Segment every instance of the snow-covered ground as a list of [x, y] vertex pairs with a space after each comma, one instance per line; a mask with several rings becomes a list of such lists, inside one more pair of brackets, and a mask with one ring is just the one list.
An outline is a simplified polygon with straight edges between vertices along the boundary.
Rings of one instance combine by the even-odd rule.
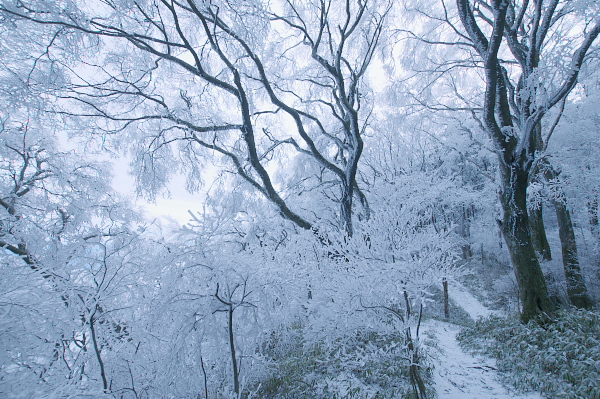
[[[485, 399], [489, 398], [506, 399], [538, 399], [543, 397], [538, 394], [519, 394], [512, 392], [500, 382], [494, 359], [472, 355], [463, 351], [456, 340], [456, 335], [460, 331], [460, 327], [450, 323], [430, 319], [423, 327], [423, 332], [436, 338], [439, 350], [435, 360], [434, 383], [439, 399]], [[461, 285], [453, 284], [450, 288], [449, 293], [453, 301], [462, 307], [475, 319], [481, 316], [486, 316], [492, 313]]]

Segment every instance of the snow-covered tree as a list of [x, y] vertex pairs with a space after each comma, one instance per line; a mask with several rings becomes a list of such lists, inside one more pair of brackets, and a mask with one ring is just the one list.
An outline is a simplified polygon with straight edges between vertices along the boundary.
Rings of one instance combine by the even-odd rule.
[[[426, 22], [420, 29], [409, 30], [412, 38], [440, 51], [430, 53], [432, 62], [424, 68], [432, 77], [426, 91], [446, 87], [441, 96], [429, 96], [435, 100], [428, 104], [431, 108], [470, 112], [488, 135], [498, 158], [499, 172], [500, 202], [502, 209], [501, 228], [511, 256], [520, 290], [524, 319], [551, 312], [553, 307], [548, 298], [546, 286], [533, 241], [530, 220], [537, 213], [528, 211], [527, 189], [541, 170], [549, 170], [545, 154], [557, 114], [561, 113], [561, 105], [576, 85], [579, 73], [600, 31], [596, 4], [585, 2], [537, 1], [533, 2], [469, 1], [456, 1], [455, 9], [445, 2], [435, 5], [418, 7], [418, 18]], [[570, 300], [578, 306], [588, 307], [590, 303], [577, 263], [565, 256], [565, 269]], [[568, 209], [556, 206], [560, 220], [566, 221]], [[563, 246], [574, 240], [574, 235], [561, 235]], [[473, 82], [481, 82], [479, 92]]]
[[[353, 201], [357, 198], [366, 207], [365, 198], [355, 180], [370, 112], [370, 94], [364, 79], [378, 46], [391, 4], [386, 1], [331, 1], [308, 3], [290, 1], [272, 5], [256, 2], [173, 2], [155, 1], [140, 3], [98, 1], [76, 8], [75, 3], [35, 2], [28, 4], [3, 1], [1, 9], [6, 20], [23, 27], [31, 21], [79, 33], [89, 38], [86, 43], [99, 49], [95, 57], [82, 57], [82, 64], [70, 64], [72, 84], [60, 95], [66, 104], [61, 113], [66, 116], [92, 118], [96, 123], [96, 132], [107, 135], [123, 132], [117, 140], [119, 145], [135, 143], [135, 167], [139, 184], [145, 194], [153, 196], [162, 189], [169, 175], [177, 170], [187, 174], [189, 188], [195, 190], [200, 186], [206, 157], [212, 156], [234, 172], [271, 202], [283, 217], [308, 230], [316, 219], [287, 198], [289, 193], [280, 185], [303, 186], [306, 192], [333, 184], [332, 199], [340, 204], [338, 217], [347, 234], [352, 235]], [[273, 168], [286, 166], [294, 157], [314, 165], [318, 175], [303, 176], [296, 182], [274, 181]], [[59, 63], [62, 50], [49, 47], [50, 59]]]

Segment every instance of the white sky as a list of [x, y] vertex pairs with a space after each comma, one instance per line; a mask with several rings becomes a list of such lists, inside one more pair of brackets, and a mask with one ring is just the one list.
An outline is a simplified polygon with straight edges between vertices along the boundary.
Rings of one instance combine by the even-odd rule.
[[185, 224], [191, 219], [188, 210], [195, 211], [201, 210], [204, 199], [204, 195], [200, 193], [191, 194], [185, 190], [185, 177], [180, 175], [173, 177], [170, 181], [168, 187], [169, 193], [158, 195], [155, 203], [149, 202], [142, 198], [137, 198], [135, 192], [135, 178], [129, 174], [129, 160], [124, 157], [113, 161], [113, 171], [114, 175], [112, 185], [117, 192], [132, 199], [135, 204], [143, 208], [147, 213], [149, 219], [159, 218], [164, 221], [174, 221], [181, 226]]
[[[142, 208], [147, 214], [147, 219], [152, 220], [158, 218], [165, 222], [174, 222], [181, 226], [189, 222], [191, 218], [188, 210], [195, 212], [201, 210], [205, 195], [202, 193], [190, 194], [185, 188], [185, 177], [180, 175], [173, 177], [169, 183], [168, 188], [169, 193], [165, 193], [158, 195], [156, 200], [153, 204], [142, 198], [138, 198], [135, 192], [135, 179], [129, 172], [129, 160], [125, 155], [118, 158], [111, 157], [108, 154], [96, 153], [92, 157], [98, 160], [109, 162], [112, 166], [113, 178], [111, 183], [113, 189], [120, 194], [130, 199], [136, 205]], [[60, 147], [66, 150], [75, 152], [80, 154], [80, 142], [77, 140], [70, 140], [64, 132], [59, 132], [57, 135]]]

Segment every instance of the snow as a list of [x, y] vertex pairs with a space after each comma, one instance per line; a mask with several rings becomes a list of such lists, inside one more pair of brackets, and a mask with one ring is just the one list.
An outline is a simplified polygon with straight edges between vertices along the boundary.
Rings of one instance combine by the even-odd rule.
[[461, 307], [476, 321], [479, 317], [487, 317], [494, 313], [494, 312], [489, 309], [479, 302], [479, 300], [472, 295], [463, 285], [457, 282], [451, 282], [449, 285], [448, 293], [450, 297], [457, 305]]
[[[495, 365], [494, 359], [472, 355], [463, 351], [456, 340], [456, 336], [460, 330], [460, 326], [437, 320], [430, 320], [423, 326], [423, 330], [427, 335], [434, 336], [437, 342], [436, 355], [433, 360], [435, 367], [433, 379], [438, 399], [484, 399], [488, 398], [503, 399], [538, 399], [543, 397], [537, 393], [519, 394], [512, 392], [501, 383]], [[456, 283], [451, 285], [449, 292], [452, 299], [469, 313], [472, 318], [484, 317], [493, 313], [484, 306], [462, 285]]]

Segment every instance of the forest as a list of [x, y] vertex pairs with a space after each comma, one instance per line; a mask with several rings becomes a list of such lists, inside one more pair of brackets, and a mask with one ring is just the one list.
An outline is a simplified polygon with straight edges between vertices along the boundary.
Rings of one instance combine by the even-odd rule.
[[[600, 398], [600, 210], [600, 2], [593, 0], [0, 0], [0, 398], [196, 399]], [[160, 201], [162, 214], [188, 211], [185, 223], [159, 217], [146, 206]], [[194, 200], [188, 210], [175, 200], [183, 190]]]

